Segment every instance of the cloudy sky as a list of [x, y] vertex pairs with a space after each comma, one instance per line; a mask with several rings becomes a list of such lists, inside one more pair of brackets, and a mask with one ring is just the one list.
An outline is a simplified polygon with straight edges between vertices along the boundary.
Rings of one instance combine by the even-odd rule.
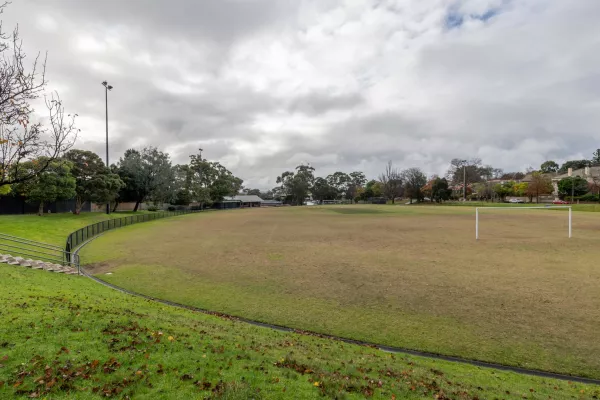
[[508, 170], [521, 170], [549, 159], [591, 158], [592, 151], [600, 146], [600, 0], [527, 0], [339, 0], [189, 0], [149, 1], [135, 0], [14, 0], [2, 17], [6, 29], [18, 23], [28, 54], [48, 50], [49, 89], [57, 89], [69, 111], [79, 113], [80, 138], [77, 147], [104, 152], [104, 78], [115, 87], [109, 95], [111, 159], [116, 160], [126, 148], [153, 145], [169, 152], [175, 162], [184, 162], [201, 146], [207, 159], [220, 160], [251, 187], [272, 188], [279, 173], [309, 161], [321, 176], [336, 171], [360, 170], [374, 178], [390, 159], [400, 168], [418, 166], [429, 174], [445, 172], [450, 158], [480, 157], [485, 163]]

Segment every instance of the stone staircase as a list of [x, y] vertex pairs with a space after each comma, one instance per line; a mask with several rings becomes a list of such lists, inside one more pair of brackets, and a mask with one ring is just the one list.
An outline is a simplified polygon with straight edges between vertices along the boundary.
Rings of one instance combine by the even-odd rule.
[[25, 259], [21, 257], [8, 255], [9, 254], [0, 254], [0, 263], [4, 263], [10, 265], [26, 267], [33, 269], [37, 269], [46, 271], [51, 272], [61, 273], [69, 275], [77, 275], [78, 273], [77, 269], [72, 267], [36, 260], [29, 259]]

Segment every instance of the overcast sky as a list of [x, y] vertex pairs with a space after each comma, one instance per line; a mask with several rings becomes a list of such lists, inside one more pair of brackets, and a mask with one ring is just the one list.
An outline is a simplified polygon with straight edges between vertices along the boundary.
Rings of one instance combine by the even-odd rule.
[[273, 188], [277, 174], [309, 161], [321, 176], [339, 170], [349, 172], [360, 169], [373, 179], [390, 159], [400, 168], [419, 167], [429, 174], [445, 172], [451, 158], [480, 157], [484, 163], [508, 170], [521, 170], [549, 159], [589, 158], [600, 143], [600, 0], [375, 0], [371, 1], [221, 0], [118, 1], [74, 0], [14, 0], [2, 16], [5, 30], [18, 23], [28, 54], [48, 50], [49, 89], [57, 89], [69, 111], [78, 113], [81, 132], [77, 147], [104, 153], [104, 78], [115, 88], [109, 95], [111, 161], [119, 158], [126, 148], [153, 145], [171, 153], [174, 162], [182, 163], [201, 146], [207, 158], [221, 161], [250, 187]]

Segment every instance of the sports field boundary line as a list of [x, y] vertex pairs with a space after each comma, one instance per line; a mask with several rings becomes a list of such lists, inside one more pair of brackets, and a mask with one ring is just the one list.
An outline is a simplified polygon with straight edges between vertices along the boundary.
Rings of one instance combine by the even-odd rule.
[[[587, 384], [600, 385], [600, 379], [557, 373], [541, 370], [520, 367], [453, 356], [401, 347], [385, 345], [327, 334], [258, 321], [234, 315], [205, 309], [158, 298], [129, 290], [105, 281], [87, 272], [82, 266], [80, 270], [84, 276], [93, 280], [98, 283], [117, 291], [173, 307], [201, 313], [233, 321], [243, 322], [255, 326], [290, 333], [321, 338], [370, 348], [397, 354], [404, 354], [474, 366], [485, 368], [544, 378], [548, 378]], [[79, 245], [73, 253], [78, 255], [81, 249], [104, 234], [104, 232], [87, 240]]]

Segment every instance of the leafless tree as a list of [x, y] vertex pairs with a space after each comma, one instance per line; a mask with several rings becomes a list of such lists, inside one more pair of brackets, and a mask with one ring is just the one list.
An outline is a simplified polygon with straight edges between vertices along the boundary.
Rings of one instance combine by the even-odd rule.
[[384, 173], [380, 174], [379, 179], [382, 185], [383, 193], [386, 198], [391, 200], [393, 204], [396, 197], [401, 195], [402, 187], [402, 179], [400, 171], [394, 167], [392, 161], [389, 161], [386, 166]]
[[[65, 111], [58, 94], [54, 93], [48, 97], [44, 96], [49, 115], [46, 127], [40, 122], [33, 122], [34, 110], [31, 103], [42, 96], [47, 85], [46, 74], [46, 58], [40, 59], [39, 52], [30, 64], [26, 62], [27, 57], [19, 37], [18, 26], [9, 34], [5, 33], [0, 22], [0, 186], [27, 181], [47, 169], [52, 162], [73, 146], [78, 131], [74, 124], [76, 115], [65, 115]], [[36, 164], [35, 168], [23, 174], [19, 167], [23, 162], [33, 160], [43, 156], [45, 161]], [[8, 3], [3, 3], [0, 7], [1, 14]]]

